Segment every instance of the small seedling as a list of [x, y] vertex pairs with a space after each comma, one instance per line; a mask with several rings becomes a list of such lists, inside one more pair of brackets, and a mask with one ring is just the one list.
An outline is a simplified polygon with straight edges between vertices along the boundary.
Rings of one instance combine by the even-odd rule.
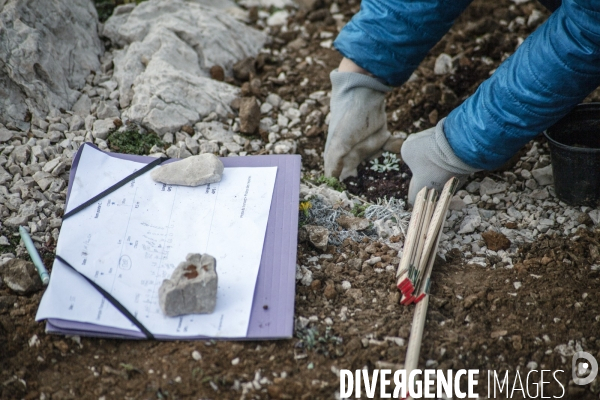
[[352, 207], [351, 213], [356, 217], [364, 217], [365, 210], [369, 207], [369, 204], [354, 204], [353, 209]]
[[[307, 350], [311, 350], [329, 357], [331, 353], [330, 352], [338, 345], [342, 344], [343, 340], [341, 337], [333, 335], [331, 331], [331, 327], [326, 327], [324, 335], [321, 335], [318, 328], [313, 326], [309, 328], [296, 329], [296, 335], [300, 340], [296, 345], [296, 347], [303, 348]], [[334, 353], [338, 355], [337, 349]]]
[[337, 178], [333, 177], [326, 177], [322, 175], [317, 178], [316, 182], [319, 184], [325, 184], [331, 188], [337, 191], [342, 192], [346, 189], [344, 184], [340, 182]]
[[381, 164], [377, 158], [371, 161], [371, 165], [370, 169], [376, 172], [383, 173], [390, 171], [399, 171], [399, 160], [395, 153], [385, 152], [381, 155], [385, 158]]

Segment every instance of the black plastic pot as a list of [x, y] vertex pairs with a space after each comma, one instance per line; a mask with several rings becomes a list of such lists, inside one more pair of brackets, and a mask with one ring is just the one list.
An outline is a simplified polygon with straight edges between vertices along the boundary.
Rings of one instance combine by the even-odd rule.
[[600, 103], [587, 103], [579, 105], [553, 126], [547, 129], [544, 133], [549, 142], [556, 195], [561, 200], [570, 205], [586, 205], [594, 208], [600, 206]]

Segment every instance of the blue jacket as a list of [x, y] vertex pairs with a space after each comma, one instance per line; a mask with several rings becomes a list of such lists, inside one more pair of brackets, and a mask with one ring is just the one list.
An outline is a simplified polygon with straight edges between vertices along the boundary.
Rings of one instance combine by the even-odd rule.
[[[560, 119], [600, 84], [600, 0], [563, 0], [562, 4], [517, 50], [514, 54], [502, 63], [491, 77], [481, 84], [477, 91], [460, 106], [451, 112], [445, 121], [444, 130], [450, 144], [458, 157], [471, 166], [484, 169], [496, 169], [509, 159], [527, 142]], [[471, 0], [362, 0], [361, 9], [340, 33], [334, 44], [342, 54], [387, 83], [396, 86], [404, 83], [430, 50], [449, 29], [454, 21]]]

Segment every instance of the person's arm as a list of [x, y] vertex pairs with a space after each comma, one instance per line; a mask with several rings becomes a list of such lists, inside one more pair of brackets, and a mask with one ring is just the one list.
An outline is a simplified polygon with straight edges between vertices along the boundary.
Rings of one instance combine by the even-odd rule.
[[331, 103], [331, 115], [324, 155], [324, 172], [326, 176], [342, 179], [357, 175], [357, 167], [362, 161], [375, 156], [383, 150], [397, 152], [401, 143], [397, 138], [392, 138], [387, 128], [385, 108], [385, 93], [391, 89], [385, 84], [400, 85], [406, 80], [428, 52], [450, 27], [453, 21], [471, 0], [415, 0], [362, 0], [360, 12], [343, 28], [335, 43], [336, 48], [345, 56], [338, 69], [331, 73], [332, 90]]
[[527, 142], [560, 119], [600, 85], [600, 1], [590, 0], [565, 0], [546, 22], [530, 35], [511, 57], [504, 62], [489, 79], [482, 83], [476, 92], [448, 116], [443, 127], [447, 140], [457, 156], [468, 165], [482, 169], [493, 169], [500, 166], [509, 159]]
[[362, 0], [360, 10], [342, 30], [334, 42], [334, 47], [347, 59], [392, 86], [398, 86], [404, 83], [418, 66], [430, 50], [450, 28], [454, 21], [472, 0]]

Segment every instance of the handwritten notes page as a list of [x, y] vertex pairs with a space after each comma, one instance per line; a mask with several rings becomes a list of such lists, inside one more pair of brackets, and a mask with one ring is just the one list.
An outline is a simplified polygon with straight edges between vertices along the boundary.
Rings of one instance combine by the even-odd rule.
[[[64, 221], [60, 233], [56, 253], [112, 295], [155, 335], [182, 337], [200, 336], [238, 338], [246, 336], [277, 170], [277, 166], [254, 168], [226, 168], [221, 182], [199, 187], [172, 186], [154, 182], [147, 173]], [[57, 260], [54, 264], [50, 284], [41, 301], [36, 320], [52, 318], [89, 323], [109, 327], [138, 331], [136, 327], [86, 281]], [[158, 304], [158, 290], [163, 280], [169, 278], [173, 270], [188, 253], [206, 253], [216, 257], [219, 282], [216, 309], [212, 314], [168, 318], [163, 315]], [[83, 150], [72, 186], [67, 212], [140, 168], [144, 164], [115, 158], [87, 145]]]

